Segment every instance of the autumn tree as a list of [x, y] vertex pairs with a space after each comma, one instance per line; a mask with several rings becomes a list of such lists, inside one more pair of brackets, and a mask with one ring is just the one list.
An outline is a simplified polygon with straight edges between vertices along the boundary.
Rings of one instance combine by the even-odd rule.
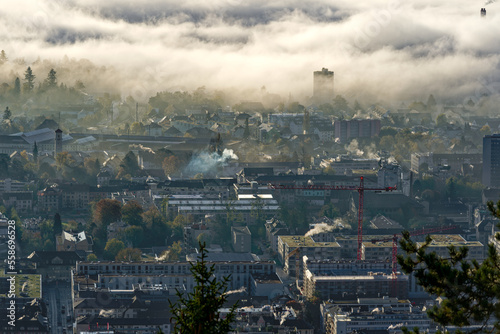
[[115, 259], [119, 252], [125, 248], [125, 244], [121, 241], [117, 239], [113, 238], [107, 242], [105, 247], [103, 257], [108, 260], [115, 260]]
[[[400, 242], [402, 249], [406, 252], [406, 256], [398, 255], [398, 262], [405, 273], [414, 275], [418, 282], [429, 294], [441, 297], [443, 301], [428, 310], [428, 314], [432, 320], [444, 326], [456, 326], [461, 328], [473, 325], [478, 326], [473, 330], [467, 330], [479, 333], [500, 332], [500, 258], [494, 244], [488, 244], [487, 256], [481, 264], [477, 260], [468, 258], [469, 250], [466, 246], [458, 248], [449, 246], [449, 255], [445, 258], [439, 256], [434, 252], [427, 251], [432, 239], [428, 236], [422, 246], [411, 240], [409, 232], [403, 232], [403, 238]], [[491, 200], [488, 204], [488, 209], [494, 217], [500, 218], [500, 200], [495, 205]], [[496, 240], [500, 240], [500, 233], [495, 235]], [[500, 228], [499, 223], [496, 228]]]
[[98, 260], [97, 256], [94, 254], [89, 254], [88, 256], [87, 254], [86, 261], [89, 262], [97, 262]]
[[56, 155], [56, 164], [57, 168], [59, 171], [63, 171], [71, 166], [75, 164], [75, 161], [69, 152], [65, 151], [61, 152]]
[[124, 234], [125, 232], [125, 237], [127, 241], [131, 243], [133, 247], [137, 247], [140, 246], [141, 242], [143, 241], [144, 235], [144, 231], [142, 227], [138, 226], [130, 226], [126, 228], [125, 227]]
[[490, 135], [491, 133], [491, 129], [489, 125], [483, 125], [485, 126], [481, 127], [480, 132], [481, 136]]
[[182, 250], [181, 242], [180, 241], [176, 241], [166, 250], [164, 254], [167, 261], [179, 261]]
[[143, 135], [145, 131], [145, 128], [142, 122], [135, 122], [130, 126], [130, 130], [131, 134], [139, 135]]
[[123, 206], [121, 210], [122, 216], [122, 220], [130, 225], [137, 225], [139, 226], [143, 224], [143, 220], [142, 215], [143, 211], [144, 211], [142, 207], [137, 201], [133, 200], [128, 202]]
[[171, 222], [167, 222], [172, 231], [172, 235], [171, 235], [174, 239], [175, 240], [179, 240], [183, 238], [183, 234], [184, 228], [186, 225], [186, 219], [187, 218], [180, 214]]
[[116, 256], [114, 261], [141, 261], [142, 253], [140, 249], [136, 248], [125, 248], [121, 250], [120, 250]]
[[207, 251], [205, 245], [200, 243], [200, 252], [197, 263], [191, 263], [190, 270], [196, 284], [192, 292], [185, 295], [182, 291], [177, 291], [178, 302], [173, 303], [169, 302], [173, 314], [174, 328], [174, 333], [211, 334], [219, 334], [228, 333], [231, 329], [231, 324], [235, 318], [235, 312], [237, 304], [233, 305], [225, 318], [222, 318], [219, 311], [224, 305], [227, 300], [227, 287], [230, 277], [225, 277], [221, 280], [218, 280], [215, 275], [215, 266], [207, 264]]
[[102, 227], [107, 227], [110, 223], [118, 221], [121, 217], [121, 204], [118, 200], [110, 199], [103, 199], [96, 203], [93, 214], [93, 219], [97, 226]]
[[182, 165], [182, 163], [181, 159], [180, 159], [174, 155], [170, 155], [164, 159], [162, 165], [165, 175], [167, 176], [175, 174], [179, 171]]

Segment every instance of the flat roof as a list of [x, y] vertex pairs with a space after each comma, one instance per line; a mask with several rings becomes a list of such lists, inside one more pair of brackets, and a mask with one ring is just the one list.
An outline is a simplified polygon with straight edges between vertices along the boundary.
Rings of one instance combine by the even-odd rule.
[[[2, 273], [0, 275], [0, 279], [3, 280], [13, 276], [15, 277], [15, 294], [18, 299], [23, 297], [28, 298], [42, 298], [41, 279], [41, 275], [37, 274], [19, 274], [9, 275]], [[0, 293], [0, 297], [7, 298], [7, 294], [10, 292], [8, 288]]]
[[[311, 275], [310, 278], [316, 281], [340, 281], [344, 280], [357, 281], [368, 281], [366, 280], [375, 281], [392, 281], [393, 279], [391, 274], [376, 273], [371, 275], [347, 275], [331, 276]], [[398, 280], [404, 279], [402, 280], [408, 280], [408, 276], [404, 275], [397, 275]]]
[[303, 247], [340, 247], [340, 245], [336, 242], [316, 242], [309, 236], [288, 235], [290, 236], [279, 236], [279, 238], [281, 238], [283, 243], [285, 243], [288, 247], [292, 248]]

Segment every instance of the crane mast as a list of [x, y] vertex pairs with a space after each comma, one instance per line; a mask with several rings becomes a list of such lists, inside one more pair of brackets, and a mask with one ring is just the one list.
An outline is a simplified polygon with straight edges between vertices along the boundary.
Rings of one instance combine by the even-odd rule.
[[362, 256], [363, 229], [363, 217], [364, 195], [364, 191], [390, 191], [397, 190], [396, 186], [392, 187], [370, 188], [364, 188], [364, 178], [365, 177], [361, 176], [359, 186], [346, 186], [342, 185], [338, 186], [320, 185], [309, 184], [304, 186], [298, 185], [294, 185], [268, 184], [269, 188], [277, 190], [341, 190], [356, 191], [359, 193], [358, 216], [358, 229], [357, 252], [357, 260], [361, 260]]

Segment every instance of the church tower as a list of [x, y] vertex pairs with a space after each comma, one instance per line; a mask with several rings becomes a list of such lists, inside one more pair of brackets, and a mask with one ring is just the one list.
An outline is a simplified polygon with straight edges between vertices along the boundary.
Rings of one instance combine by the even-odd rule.
[[55, 130], [55, 155], [62, 152], [62, 130], [59, 129]]

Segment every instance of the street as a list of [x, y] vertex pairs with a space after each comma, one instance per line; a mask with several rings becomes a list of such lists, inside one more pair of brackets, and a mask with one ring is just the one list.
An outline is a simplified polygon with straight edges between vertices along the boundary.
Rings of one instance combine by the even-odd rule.
[[60, 281], [58, 282], [51, 282], [44, 285], [43, 294], [43, 298], [48, 305], [48, 317], [51, 328], [51, 333], [56, 334], [64, 333], [65, 331], [70, 332], [73, 330], [66, 327], [72, 322], [67, 320], [67, 316], [72, 315], [71, 294], [71, 288], [69, 283]]

